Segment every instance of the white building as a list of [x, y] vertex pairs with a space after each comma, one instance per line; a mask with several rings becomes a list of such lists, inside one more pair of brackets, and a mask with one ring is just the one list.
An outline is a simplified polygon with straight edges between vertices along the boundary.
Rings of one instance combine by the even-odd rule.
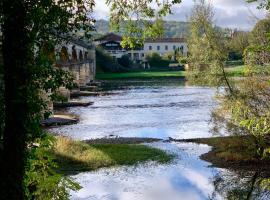
[[177, 50], [181, 52], [183, 56], [187, 56], [188, 51], [187, 44], [186, 40], [183, 38], [165, 38], [151, 39], [147, 39], [145, 40], [143, 48], [142, 48], [135, 50], [131, 50], [122, 48], [120, 44], [122, 39], [122, 37], [113, 33], [110, 33], [94, 41], [97, 46], [100, 46], [109, 53], [112, 57], [116, 58], [120, 58], [124, 55], [129, 55], [132, 60], [136, 61], [145, 62], [145, 58], [147, 54], [153, 53], [157, 53], [161, 56], [162, 56], [169, 53], [173, 53]]

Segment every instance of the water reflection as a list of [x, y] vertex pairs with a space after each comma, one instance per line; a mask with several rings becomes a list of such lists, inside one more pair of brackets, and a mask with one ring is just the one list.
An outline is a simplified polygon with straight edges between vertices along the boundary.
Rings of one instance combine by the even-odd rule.
[[[79, 191], [72, 194], [72, 199], [89, 199], [126, 200], [177, 200], [181, 199], [186, 200], [204, 200], [209, 199], [210, 195], [214, 193], [215, 188], [211, 181], [211, 177], [215, 176], [218, 172], [216, 169], [208, 168], [208, 163], [200, 160], [197, 156], [208, 151], [209, 147], [205, 145], [166, 143], [159, 143], [150, 144], [152, 146], [160, 148], [170, 152], [176, 154], [177, 158], [173, 163], [166, 165], [159, 165], [155, 163], [148, 163], [133, 167], [123, 167], [111, 169], [105, 169], [90, 173], [83, 173], [74, 177], [82, 184], [83, 188]], [[216, 199], [223, 199], [217, 193]]]

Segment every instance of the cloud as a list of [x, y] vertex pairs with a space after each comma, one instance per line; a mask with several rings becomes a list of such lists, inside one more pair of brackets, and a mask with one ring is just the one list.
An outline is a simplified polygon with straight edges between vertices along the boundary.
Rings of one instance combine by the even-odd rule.
[[[215, 13], [215, 22], [218, 26], [225, 27], [236, 28], [244, 30], [249, 30], [253, 27], [257, 20], [265, 17], [267, 11], [257, 9], [257, 3], [247, 3], [246, 0], [206, 0], [213, 5]], [[188, 0], [183, 0], [182, 3], [173, 7], [173, 14], [166, 17], [165, 19], [167, 20], [182, 21], [186, 21], [191, 12], [192, 8], [194, 4], [194, 1]], [[105, 4], [105, 0], [96, 0], [96, 7], [94, 11], [94, 17], [97, 19], [109, 19], [109, 7]]]

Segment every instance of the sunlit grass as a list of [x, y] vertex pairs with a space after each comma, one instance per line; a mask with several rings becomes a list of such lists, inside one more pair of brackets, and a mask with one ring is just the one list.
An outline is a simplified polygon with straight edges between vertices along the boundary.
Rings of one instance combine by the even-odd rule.
[[62, 137], [58, 137], [55, 145], [54, 154], [56, 156], [56, 160], [61, 170], [69, 172], [80, 171], [88, 171], [97, 169], [102, 167], [106, 167], [124, 165], [132, 165], [148, 161], [156, 161], [160, 163], [165, 163], [170, 161], [174, 156], [168, 154], [161, 150], [142, 145], [116, 144], [87, 144], [83, 142], [78, 141], [74, 141], [68, 138]]
[[124, 72], [106, 73], [97, 73], [96, 76], [97, 79], [119, 79], [140, 78], [178, 78], [186, 76], [184, 71], [140, 71], [138, 72]]
[[228, 76], [235, 77], [241, 77], [245, 75], [245, 67], [244, 65], [240, 65], [238, 66], [234, 66], [225, 68], [225, 72], [226, 71]]

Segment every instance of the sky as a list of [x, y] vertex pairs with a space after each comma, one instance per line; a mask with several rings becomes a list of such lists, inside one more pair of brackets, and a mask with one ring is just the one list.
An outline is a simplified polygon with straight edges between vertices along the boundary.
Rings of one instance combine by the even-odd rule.
[[[258, 19], [264, 18], [266, 14], [266, 11], [257, 9], [257, 3], [248, 3], [244, 0], [207, 0], [213, 4], [215, 15], [215, 24], [222, 27], [235, 28], [242, 30], [251, 30], [254, 25]], [[173, 6], [173, 14], [166, 17], [165, 20], [183, 21], [187, 21], [187, 16], [189, 16], [193, 5], [194, 5], [194, 0], [182, 0], [182, 4]], [[94, 12], [94, 17], [97, 19], [109, 19], [109, 7], [105, 4], [105, 0], [96, 0], [96, 4]]]

